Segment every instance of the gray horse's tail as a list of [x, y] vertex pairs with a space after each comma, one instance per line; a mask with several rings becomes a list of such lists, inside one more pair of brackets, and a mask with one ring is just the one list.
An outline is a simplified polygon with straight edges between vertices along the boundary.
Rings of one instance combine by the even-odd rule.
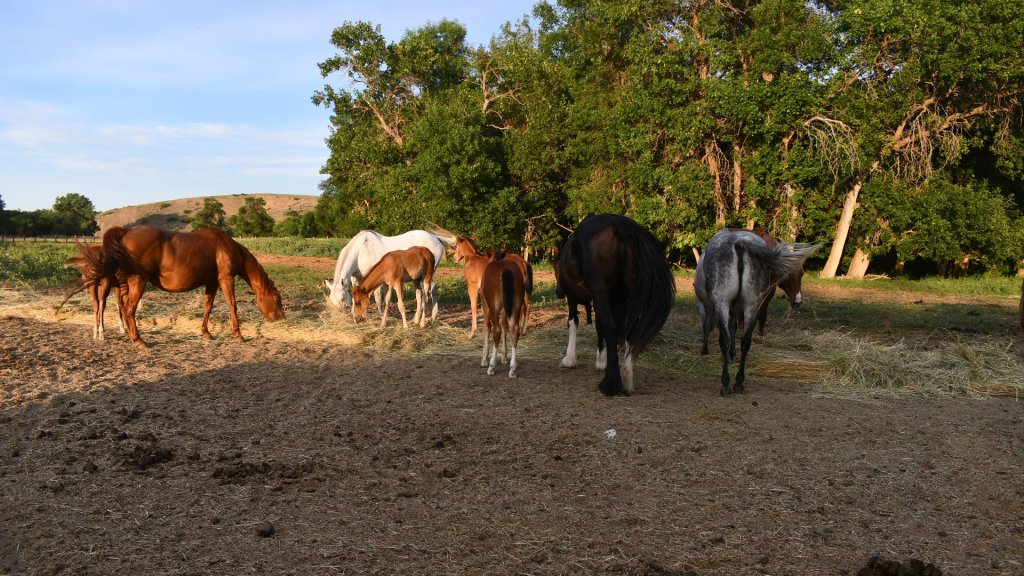
[[737, 251], [742, 250], [746, 251], [770, 269], [774, 278], [783, 278], [798, 268], [821, 247], [822, 243], [780, 243], [773, 248], [768, 248], [764, 243], [744, 237], [736, 239], [735, 247]]

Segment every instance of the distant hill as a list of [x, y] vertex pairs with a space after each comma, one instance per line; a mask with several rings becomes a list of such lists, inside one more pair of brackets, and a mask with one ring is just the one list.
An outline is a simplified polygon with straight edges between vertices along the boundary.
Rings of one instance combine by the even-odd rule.
[[[189, 220], [203, 206], [205, 197], [194, 197], [119, 208], [103, 212], [97, 215], [96, 221], [100, 228], [99, 234], [114, 226], [122, 226], [141, 224], [153, 226], [171, 231], [191, 231]], [[238, 194], [236, 195], [212, 196], [224, 205], [225, 214], [229, 217], [236, 214], [247, 196], [263, 198], [268, 212], [275, 222], [283, 220], [290, 209], [302, 213], [313, 211], [320, 196], [306, 195], [262, 194]]]

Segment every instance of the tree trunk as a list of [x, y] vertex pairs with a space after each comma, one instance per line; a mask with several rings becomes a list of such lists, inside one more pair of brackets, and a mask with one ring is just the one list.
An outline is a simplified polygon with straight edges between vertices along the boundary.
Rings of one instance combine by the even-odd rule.
[[846, 196], [829, 257], [820, 275], [821, 278], [834, 278], [840, 264], [848, 235], [854, 212], [858, 205], [857, 201], [862, 184], [862, 180], [858, 180]]
[[705, 145], [705, 155], [704, 159], [707, 164], [710, 173], [713, 179], [713, 193], [716, 209], [716, 225], [719, 227], [724, 227], [727, 219], [728, 207], [722, 180], [722, 167], [720, 162], [721, 152], [712, 140]]
[[849, 267], [846, 277], [856, 279], [863, 279], [870, 263], [870, 256], [861, 249], [858, 248], [855, 253]]

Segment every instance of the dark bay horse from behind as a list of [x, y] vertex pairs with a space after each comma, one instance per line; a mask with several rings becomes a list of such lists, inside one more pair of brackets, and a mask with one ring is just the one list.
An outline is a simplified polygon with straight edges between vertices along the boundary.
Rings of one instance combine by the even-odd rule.
[[756, 234], [750, 231], [736, 231], [725, 229], [716, 234], [707, 245], [698, 264], [694, 280], [694, 288], [700, 304], [699, 310], [702, 322], [703, 337], [702, 354], [708, 354], [707, 344], [711, 331], [717, 326], [722, 357], [721, 396], [744, 391], [745, 363], [749, 351], [756, 322], [748, 320], [743, 331], [739, 365], [734, 384], [730, 384], [728, 364], [737, 334], [737, 322], [740, 314], [747, 319], [755, 318], [763, 304], [773, 296], [778, 282], [788, 276], [819, 248], [821, 244], [779, 243], [771, 248]]
[[[558, 293], [566, 296], [569, 313], [569, 340], [562, 366], [571, 367], [576, 365], [577, 310], [579, 304], [593, 305], [598, 339], [598, 355], [595, 366], [606, 370], [598, 390], [607, 395], [633, 392], [633, 361], [651, 342], [664, 325], [674, 302], [674, 280], [661, 244], [648, 230], [629, 218], [619, 215], [603, 214], [589, 216], [582, 221], [560, 250], [557, 271]], [[620, 341], [624, 342], [623, 362], [620, 369], [617, 352]]]
[[279, 290], [250, 251], [217, 228], [203, 228], [191, 233], [175, 233], [148, 226], [138, 226], [133, 228], [113, 227], [104, 234], [102, 253], [90, 265], [90, 280], [98, 281], [104, 275], [115, 274], [121, 281], [124, 304], [123, 314], [131, 340], [139, 347], [147, 346], [139, 336], [135, 313], [147, 283], [167, 292], [183, 292], [204, 287], [206, 296], [201, 330], [204, 338], [210, 339], [208, 322], [217, 290], [222, 289], [229, 308], [232, 332], [235, 338], [241, 340], [234, 289], [235, 276], [241, 277], [253, 290], [258, 308], [269, 322], [285, 318]]

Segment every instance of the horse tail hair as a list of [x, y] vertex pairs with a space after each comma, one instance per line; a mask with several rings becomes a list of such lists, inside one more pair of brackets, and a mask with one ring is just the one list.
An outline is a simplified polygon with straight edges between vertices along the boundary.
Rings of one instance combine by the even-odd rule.
[[504, 311], [506, 318], [512, 318], [515, 302], [515, 280], [513, 271], [508, 268], [504, 268], [501, 276], [502, 286], [502, 298]]
[[815, 253], [823, 245], [819, 243], [780, 243], [769, 249], [764, 243], [739, 237], [735, 245], [738, 252], [741, 248], [745, 250], [768, 267], [775, 278], [783, 278], [801, 266], [805, 260]]
[[453, 233], [433, 223], [427, 229], [427, 231], [436, 236], [446, 247], [454, 249], [458, 237]]
[[88, 272], [86, 280], [89, 283], [97, 283], [102, 278], [113, 274], [120, 270], [130, 273], [136, 272], [138, 268], [137, 264], [128, 252], [123, 243], [123, 239], [127, 231], [124, 227], [117, 226], [111, 228], [104, 233], [100, 250], [91, 250], [86, 247], [80, 247], [79, 251], [88, 264]]
[[625, 270], [630, 266], [629, 259], [634, 260], [636, 268], [636, 284], [628, 299], [624, 334], [634, 357], [639, 356], [651, 342], [666, 322], [674, 302], [675, 282], [661, 243], [647, 229], [628, 219], [622, 221], [616, 228], [616, 234], [620, 243], [620, 269]]
[[524, 280], [524, 289], [527, 294], [532, 295], [534, 282], [533, 275], [533, 270], [532, 265], [528, 262], [526, 262], [526, 276]]

